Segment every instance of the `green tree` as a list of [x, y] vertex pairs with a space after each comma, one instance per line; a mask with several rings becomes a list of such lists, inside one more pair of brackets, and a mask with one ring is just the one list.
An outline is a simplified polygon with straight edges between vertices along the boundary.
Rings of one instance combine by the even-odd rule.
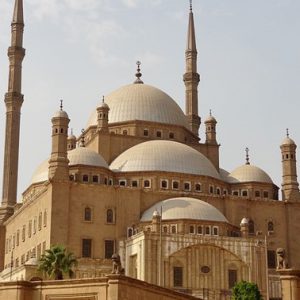
[[43, 272], [43, 273], [48, 275], [48, 277], [57, 280], [62, 280], [64, 276], [62, 275], [67, 274], [71, 279], [74, 274], [72, 268], [77, 265], [77, 261], [73, 253], [67, 251], [65, 247], [60, 245], [54, 245], [49, 249], [44, 252], [46, 253], [42, 255], [39, 262], [38, 270]]
[[261, 300], [263, 299], [261, 294], [258, 288], [257, 284], [250, 282], [242, 281], [238, 283], [233, 287], [233, 292], [232, 299], [235, 300]]

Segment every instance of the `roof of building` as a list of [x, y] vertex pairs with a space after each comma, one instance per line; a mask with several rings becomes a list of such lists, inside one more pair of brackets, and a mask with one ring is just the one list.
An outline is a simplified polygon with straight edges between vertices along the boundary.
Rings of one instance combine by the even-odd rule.
[[[81, 165], [101, 167], [108, 168], [108, 165], [102, 156], [96, 152], [87, 148], [83, 147], [79, 147], [72, 150], [68, 151], [69, 166], [77, 165]], [[48, 172], [49, 164], [48, 160], [45, 160], [36, 170], [33, 175], [31, 180], [31, 184], [48, 180]]]
[[162, 208], [162, 220], [174, 220], [183, 219], [200, 220], [207, 221], [224, 222], [228, 222], [225, 216], [216, 208], [210, 204], [201, 200], [193, 198], [185, 197], [181, 197], [177, 198], [173, 198], [161, 201], [155, 204], [144, 212], [141, 217], [140, 221], [144, 222], [148, 222], [152, 220], [153, 214], [155, 210]]
[[232, 172], [229, 174], [228, 178], [228, 182], [234, 183], [241, 182], [253, 182], [272, 183], [273, 185], [273, 182], [269, 175], [264, 171], [258, 167], [253, 165], [247, 164], [246, 164], [237, 168]]
[[59, 110], [54, 113], [53, 118], [67, 118], [67, 119], [69, 118], [67, 113], [63, 110]]
[[288, 137], [284, 138], [284, 139], [281, 144], [282, 145], [295, 145], [295, 144], [294, 140]]
[[[113, 123], [134, 120], [139, 120], [169, 124], [180, 125], [189, 128], [186, 116], [176, 102], [168, 95], [159, 89], [146, 84], [129, 84], [114, 91], [105, 97], [105, 103], [110, 107], [109, 116], [109, 123]], [[96, 110], [92, 114], [87, 125], [88, 127], [97, 124], [97, 115]]]
[[196, 150], [184, 144], [172, 141], [160, 140], [155, 140], [149, 141], [137, 145], [127, 150], [118, 156], [110, 165], [110, 169], [117, 172], [127, 172], [150, 171], [159, 171], [183, 173], [188, 174], [208, 176], [220, 179], [220, 176], [211, 162], [202, 154]]

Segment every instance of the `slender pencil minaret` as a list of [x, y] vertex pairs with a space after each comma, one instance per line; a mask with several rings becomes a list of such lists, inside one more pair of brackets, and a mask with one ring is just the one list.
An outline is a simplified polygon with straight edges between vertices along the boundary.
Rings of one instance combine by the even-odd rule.
[[21, 92], [22, 72], [22, 62], [25, 55], [25, 50], [23, 47], [23, 32], [24, 28], [23, 11], [23, 0], [15, 0], [15, 4], [12, 23], [11, 24], [11, 45], [8, 49], [9, 65], [9, 74], [8, 91], [5, 95], [6, 113], [5, 149], [4, 154], [3, 183], [3, 190], [1, 206], [4, 207], [13, 207], [17, 201], [17, 190], [18, 168], [19, 146], [20, 118], [21, 108], [23, 101], [23, 96]]
[[186, 89], [186, 115], [188, 119], [190, 129], [195, 135], [199, 136], [199, 129], [201, 122], [201, 120], [198, 114], [198, 85], [200, 81], [200, 76], [197, 72], [197, 54], [195, 34], [194, 20], [193, 16], [192, 5], [192, 1], [190, 0], [190, 7], [189, 20], [187, 42], [187, 48], [185, 53], [186, 61], [186, 72], [183, 77]]

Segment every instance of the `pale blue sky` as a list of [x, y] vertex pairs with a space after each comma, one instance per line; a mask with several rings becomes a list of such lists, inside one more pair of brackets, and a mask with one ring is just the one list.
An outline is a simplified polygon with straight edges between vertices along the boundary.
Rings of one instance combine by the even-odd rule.
[[[134, 80], [136, 59], [142, 61], [143, 81], [167, 92], [184, 108], [184, 85], [182, 81], [188, 14], [188, 0], [24, 0], [26, 21], [24, 45], [27, 51], [23, 66], [23, 91], [25, 99], [22, 109], [18, 195], [28, 186], [31, 176], [38, 164], [50, 155], [51, 129], [51, 116], [59, 105], [59, 99], [64, 98], [65, 108], [71, 119], [71, 125], [76, 135], [85, 126], [90, 114], [100, 100], [102, 95]], [[218, 140], [221, 145], [221, 166], [229, 171], [244, 163], [244, 150], [247, 145], [250, 149], [251, 163], [267, 171], [277, 185], [281, 185], [281, 160], [279, 145], [285, 134], [285, 128], [289, 127], [292, 138], [300, 144], [300, 83], [300, 33], [300, 0], [194, 0], [194, 11], [197, 39], [199, 72], [201, 76], [199, 91], [199, 112], [203, 121], [211, 108], [218, 121]], [[0, 0], [0, 94], [3, 100], [7, 88], [8, 64], [6, 53], [10, 40], [10, 24], [13, 0]], [[0, 170], [3, 166], [5, 106], [1, 100], [0, 109], [1, 118], [0, 129]], [[204, 125], [199, 134], [204, 141]], [[2, 189], [2, 170], [0, 176]]]

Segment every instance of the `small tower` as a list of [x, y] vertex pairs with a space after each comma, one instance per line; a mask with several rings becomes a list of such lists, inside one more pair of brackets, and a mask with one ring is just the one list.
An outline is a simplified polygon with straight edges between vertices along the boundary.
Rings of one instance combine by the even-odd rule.
[[69, 177], [68, 166], [69, 161], [67, 155], [67, 149], [68, 129], [69, 119], [67, 113], [63, 110], [62, 99], [60, 109], [60, 110], [56, 112], [52, 119], [52, 146], [51, 157], [49, 161], [49, 179], [58, 181], [63, 180], [68, 180]]
[[152, 231], [156, 233], [159, 233], [160, 232], [161, 222], [161, 217], [158, 211], [156, 209], [153, 213], [152, 218]]
[[76, 148], [76, 144], [77, 140], [75, 135], [73, 133], [73, 129], [71, 129], [71, 133], [68, 137], [67, 142], [67, 147], [68, 151], [69, 151]]
[[22, 74], [22, 64], [25, 54], [25, 50], [23, 47], [23, 32], [24, 28], [23, 11], [23, 0], [15, 0], [13, 19], [11, 25], [11, 45], [8, 50], [9, 64], [9, 76], [8, 91], [5, 95], [6, 115], [6, 127], [4, 157], [3, 180], [2, 198], [1, 205], [3, 207], [11, 208], [17, 203], [17, 189], [18, 169], [19, 147], [20, 123], [21, 108], [23, 101], [23, 96], [21, 92]]
[[188, 121], [190, 129], [197, 137], [199, 134], [199, 129], [201, 122], [201, 120], [198, 114], [198, 85], [200, 81], [200, 76], [197, 72], [197, 53], [194, 22], [192, 7], [192, 1], [190, 0], [190, 8], [188, 29], [187, 42], [187, 46], [185, 54], [186, 62], [186, 72], [183, 77], [186, 89], [185, 95], [186, 101], [186, 114]]
[[215, 118], [212, 115], [211, 111], [210, 109], [210, 114], [208, 118], [205, 120], [206, 132], [206, 143], [208, 144], [212, 144], [216, 145], [217, 144], [216, 135], [216, 126], [217, 122]]
[[109, 107], [105, 102], [104, 95], [103, 97], [102, 103], [97, 109], [97, 130], [104, 133], [108, 133], [109, 132], [108, 123], [109, 119], [108, 117], [110, 108]]
[[247, 238], [249, 234], [249, 221], [248, 219], [244, 217], [241, 221], [240, 226], [241, 233], [242, 237]]
[[297, 146], [293, 140], [289, 137], [289, 133], [287, 128], [287, 136], [283, 141], [280, 147], [282, 156], [282, 199], [286, 201], [300, 201], [299, 186], [297, 179], [296, 155], [296, 150]]

